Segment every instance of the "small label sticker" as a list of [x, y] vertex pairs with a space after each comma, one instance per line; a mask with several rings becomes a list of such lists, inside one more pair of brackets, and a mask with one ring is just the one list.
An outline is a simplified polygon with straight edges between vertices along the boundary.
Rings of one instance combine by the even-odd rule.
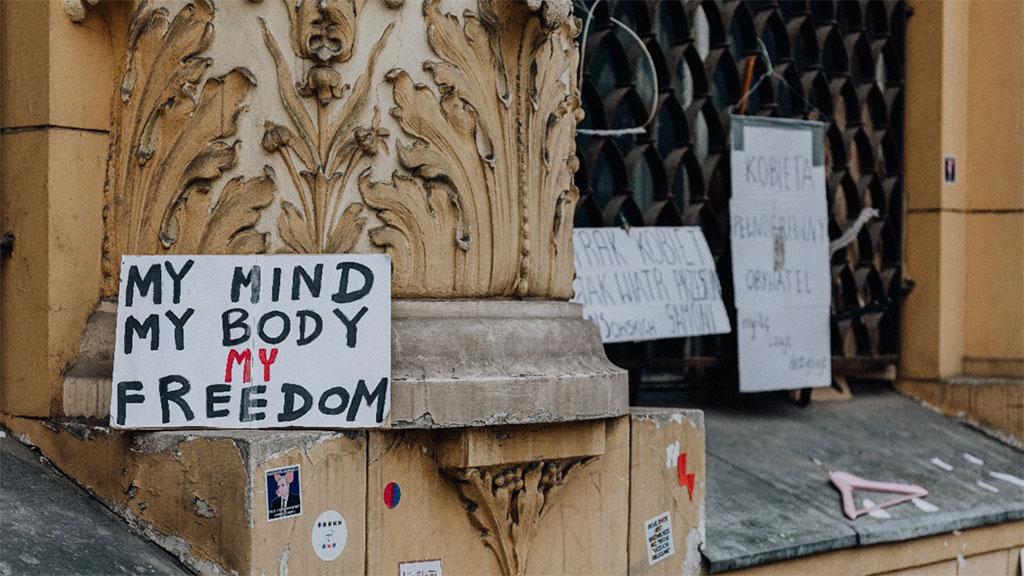
[[399, 576], [442, 576], [442, 559], [425, 560], [404, 562], [399, 563]]
[[401, 491], [399, 485], [394, 482], [390, 482], [385, 488], [383, 495], [384, 502], [388, 509], [392, 509], [399, 505], [401, 497]]
[[667, 557], [671, 556], [675, 553], [670, 515], [669, 511], [662, 514], [646, 522], [646, 532], [648, 549], [649, 565], [653, 565]]
[[945, 183], [956, 184], [957, 182], [957, 157], [954, 155], [944, 156], [943, 166], [944, 178]]
[[337, 511], [327, 510], [318, 517], [312, 532], [312, 545], [315, 552], [321, 560], [329, 562], [338, 558], [344, 549], [347, 541], [347, 528], [345, 520]]
[[301, 498], [300, 465], [295, 465], [267, 471], [266, 476], [268, 515], [268, 522], [301, 515]]

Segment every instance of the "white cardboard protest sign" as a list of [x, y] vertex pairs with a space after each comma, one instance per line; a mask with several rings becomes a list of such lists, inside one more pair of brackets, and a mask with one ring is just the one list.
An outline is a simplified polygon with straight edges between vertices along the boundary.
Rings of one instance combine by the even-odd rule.
[[824, 156], [824, 126], [817, 122], [754, 117], [733, 116], [732, 195], [730, 202], [732, 262], [737, 314], [740, 391], [757, 391], [828, 386], [831, 382], [830, 314], [831, 284]]
[[243, 256], [126, 256], [122, 258], [110, 422], [114, 428], [273, 428], [280, 427], [363, 428], [386, 426], [390, 405], [391, 322], [390, 261], [386, 255], [247, 255]]
[[635, 227], [627, 231], [620, 228], [577, 228], [574, 232], [575, 263], [577, 274], [574, 284], [574, 301], [584, 304], [584, 316], [599, 327], [603, 342], [608, 343], [727, 333], [731, 328], [722, 298], [720, 285], [713, 257], [699, 227]]

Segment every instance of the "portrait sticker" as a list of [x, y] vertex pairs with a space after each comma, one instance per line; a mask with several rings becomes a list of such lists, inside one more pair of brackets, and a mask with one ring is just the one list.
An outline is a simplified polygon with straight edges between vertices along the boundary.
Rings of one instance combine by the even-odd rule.
[[301, 516], [302, 511], [300, 473], [300, 465], [295, 465], [267, 471], [266, 478], [268, 513], [268, 521], [273, 521], [291, 517]]

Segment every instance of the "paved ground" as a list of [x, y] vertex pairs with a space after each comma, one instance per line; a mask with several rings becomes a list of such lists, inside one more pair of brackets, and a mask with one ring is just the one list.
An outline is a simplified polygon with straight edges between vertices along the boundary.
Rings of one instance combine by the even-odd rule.
[[[753, 394], [715, 401], [693, 402], [689, 406], [704, 409], [707, 434], [707, 517], [705, 555], [715, 572], [842, 548], [908, 539], [1024, 518], [1024, 486], [1014, 483], [1024, 476], [1024, 454], [894, 392], [884, 385], [854, 387], [854, 398], [846, 402], [818, 402], [801, 409], [782, 394]], [[845, 471], [866, 479], [919, 485], [930, 491], [921, 507], [909, 502], [884, 509], [887, 518], [863, 516], [851, 521], [842, 514], [840, 493], [828, 483], [829, 471]], [[857, 491], [855, 497], [859, 509], [864, 497], [886, 502], [892, 495]]]
[[77, 485], [59, 473], [37, 453], [13, 439], [3, 430], [4, 437], [0, 439], [0, 576], [31, 575], [142, 575], [153, 574], [183, 576], [192, 574], [162, 549], [131, 531], [128, 525]]

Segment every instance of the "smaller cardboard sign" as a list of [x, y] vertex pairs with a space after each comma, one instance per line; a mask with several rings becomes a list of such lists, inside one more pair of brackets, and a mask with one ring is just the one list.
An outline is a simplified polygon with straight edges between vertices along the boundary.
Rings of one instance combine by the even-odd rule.
[[399, 563], [399, 576], [442, 576], [442, 559], [427, 560], [403, 562]]
[[728, 333], [731, 327], [724, 304], [714, 259], [699, 227], [637, 227], [627, 231], [620, 228], [577, 228], [574, 232], [574, 261], [577, 274], [572, 302], [583, 303], [585, 317], [599, 327], [603, 343], [639, 341]]
[[302, 512], [301, 497], [300, 465], [295, 465], [267, 471], [266, 477], [268, 512], [268, 521], [273, 521], [291, 517], [300, 516]]
[[832, 281], [829, 260], [829, 223], [826, 185], [824, 125], [819, 122], [740, 116], [734, 116], [731, 164], [730, 234], [739, 362], [739, 387], [742, 392], [818, 387], [831, 385], [830, 307], [832, 296]]
[[341, 514], [333, 510], [327, 510], [318, 517], [312, 532], [312, 547], [319, 558], [324, 561], [333, 561], [341, 555], [347, 543], [347, 525]]
[[666, 512], [646, 522], [645, 526], [646, 532], [649, 565], [653, 565], [675, 553], [670, 513]]

